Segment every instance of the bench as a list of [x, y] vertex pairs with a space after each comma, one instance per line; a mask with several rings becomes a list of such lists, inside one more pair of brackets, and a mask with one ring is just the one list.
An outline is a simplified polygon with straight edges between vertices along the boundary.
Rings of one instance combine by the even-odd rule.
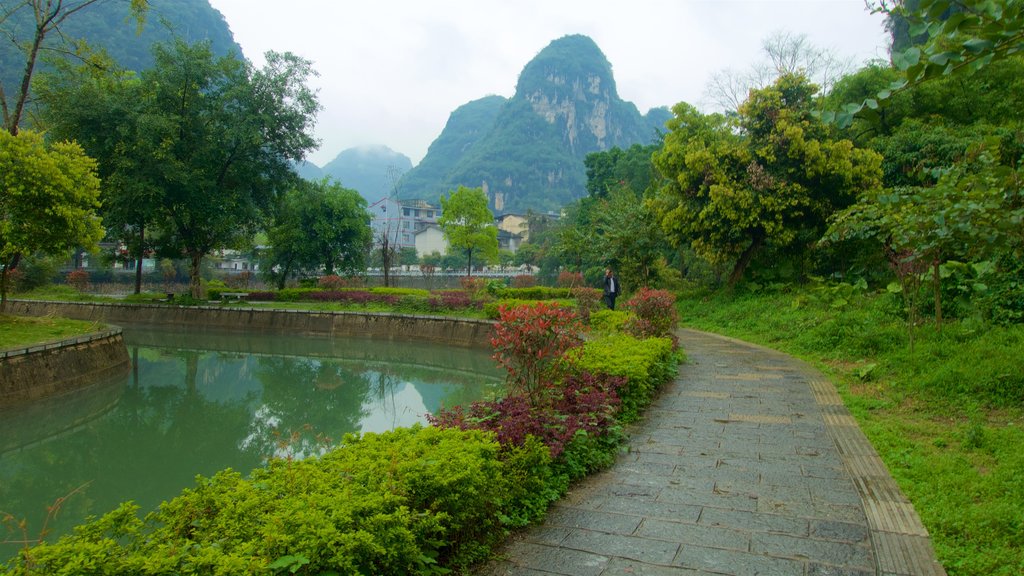
[[225, 300], [232, 299], [239, 300], [243, 299], [250, 294], [247, 292], [222, 292], [220, 294], [221, 300]]

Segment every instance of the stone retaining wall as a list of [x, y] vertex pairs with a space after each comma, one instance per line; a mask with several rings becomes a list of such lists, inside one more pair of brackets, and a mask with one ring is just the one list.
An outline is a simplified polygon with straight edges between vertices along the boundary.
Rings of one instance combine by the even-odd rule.
[[9, 406], [58, 394], [72, 390], [105, 374], [129, 369], [130, 363], [120, 328], [75, 338], [26, 348], [0, 352], [0, 407]]
[[195, 307], [109, 303], [85, 303], [9, 300], [9, 314], [35, 316], [49, 315], [121, 324], [132, 323], [159, 326], [186, 326], [191, 328], [323, 335], [345, 337], [365, 337], [391, 339], [422, 340], [467, 347], [488, 347], [494, 323], [488, 320], [464, 319], [436, 316], [342, 311], [338, 312], [206, 306]]

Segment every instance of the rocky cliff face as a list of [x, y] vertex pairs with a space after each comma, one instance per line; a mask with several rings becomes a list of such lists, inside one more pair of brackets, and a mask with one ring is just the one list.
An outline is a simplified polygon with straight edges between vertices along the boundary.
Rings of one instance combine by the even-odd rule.
[[609, 62], [589, 37], [576, 35], [554, 41], [525, 66], [519, 78], [515, 95], [502, 103], [487, 131], [466, 150], [441, 158], [433, 157], [434, 145], [420, 166], [429, 165], [434, 175], [443, 172], [443, 176], [425, 179], [414, 168], [402, 181], [402, 196], [432, 200], [460, 185], [486, 188], [497, 213], [556, 210], [585, 194], [585, 172], [583, 161], [587, 154], [618, 146], [624, 148], [636, 143], [652, 143], [668, 114], [663, 110], [642, 117], [634, 105], [619, 98]]

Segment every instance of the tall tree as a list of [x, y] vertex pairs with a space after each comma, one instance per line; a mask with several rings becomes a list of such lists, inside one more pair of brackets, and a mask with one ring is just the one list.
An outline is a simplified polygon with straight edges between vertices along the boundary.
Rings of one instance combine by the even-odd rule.
[[[2, 113], [4, 130], [13, 135], [17, 133], [30, 98], [31, 82], [41, 52], [46, 48], [45, 41], [56, 32], [59, 37], [60, 27], [70, 18], [96, 4], [108, 0], [9, 0], [0, 5], [0, 25], [19, 21], [15, 14], [21, 11], [31, 11], [33, 16], [33, 29], [29, 39], [24, 45], [19, 45], [19, 49], [24, 55], [24, 65], [20, 83], [10, 91], [0, 83], [0, 109]], [[147, 0], [129, 0], [134, 18], [141, 24], [148, 6]], [[19, 35], [7, 32], [7, 37], [14, 41]]]
[[[110, 119], [110, 124], [98, 133], [115, 141], [107, 147], [118, 152], [106, 158], [108, 179], [121, 185], [108, 187], [111, 205], [129, 208], [141, 204], [157, 206], [152, 216], [155, 236], [163, 253], [186, 256], [190, 262], [190, 294], [201, 297], [200, 267], [203, 257], [213, 249], [239, 244], [262, 227], [279, 194], [290, 188], [296, 179], [291, 165], [316, 144], [310, 133], [319, 104], [306, 83], [312, 72], [309, 62], [290, 54], [267, 53], [265, 67], [259, 70], [233, 56], [214, 58], [207, 43], [189, 45], [179, 41], [154, 47], [155, 67], [142, 73], [131, 113]], [[131, 225], [131, 215], [123, 219]]]
[[16, 266], [20, 255], [38, 253], [57, 254], [79, 246], [94, 246], [102, 236], [103, 231], [95, 211], [98, 206], [99, 188], [95, 162], [84, 154], [80, 147], [72, 143], [56, 143], [48, 147], [40, 134], [25, 130], [16, 135], [0, 130], [0, 270], [0, 314], [6, 308], [8, 273]]
[[452, 248], [464, 250], [468, 260], [467, 275], [472, 275], [473, 253], [475, 252], [487, 258], [496, 258], [498, 253], [497, 232], [493, 214], [488, 207], [487, 197], [481, 188], [469, 188], [461, 186], [455, 191], [450, 193], [448, 197], [441, 196], [442, 214], [438, 222]]
[[275, 224], [267, 231], [270, 247], [260, 268], [282, 289], [288, 278], [294, 275], [303, 276], [320, 273], [321, 269], [326, 274], [344, 273], [353, 274], [365, 269], [365, 258], [372, 241], [372, 233], [369, 225], [370, 217], [366, 210], [366, 202], [357, 191], [344, 188], [338, 183], [326, 179], [316, 182], [302, 181], [284, 196], [275, 217]]
[[683, 102], [675, 107], [663, 150], [655, 155], [655, 164], [668, 181], [659, 191], [655, 205], [661, 225], [669, 239], [678, 246], [690, 244], [697, 253], [712, 263], [733, 262], [730, 284], [738, 282], [755, 255], [764, 247], [792, 247], [799, 238], [820, 238], [829, 215], [851, 204], [860, 192], [881, 186], [880, 156], [873, 152], [855, 148], [849, 140], [832, 140], [827, 127], [812, 117], [810, 103], [816, 88], [803, 77], [785, 75], [767, 89], [752, 91], [749, 99], [741, 106], [736, 121], [717, 114], [705, 116]]
[[93, 55], [85, 62], [77, 67], [68, 62], [55, 62], [54, 71], [38, 75], [35, 90], [36, 96], [42, 104], [40, 117], [50, 137], [73, 140], [80, 144], [91, 157], [97, 159], [102, 182], [101, 211], [109, 240], [124, 244], [136, 264], [135, 293], [141, 292], [143, 256], [153, 245], [147, 237], [158, 216], [163, 191], [159, 184], [160, 164], [151, 161], [160, 156], [159, 143], [149, 138], [150, 125], [157, 119], [148, 105], [150, 90], [132, 73], [119, 70], [111, 61], [100, 55]]

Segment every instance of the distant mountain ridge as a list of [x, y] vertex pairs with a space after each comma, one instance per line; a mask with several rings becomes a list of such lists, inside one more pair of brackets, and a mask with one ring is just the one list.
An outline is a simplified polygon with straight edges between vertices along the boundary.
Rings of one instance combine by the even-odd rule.
[[610, 63], [594, 42], [587, 36], [573, 35], [555, 40], [526, 65], [520, 75], [515, 94], [511, 99], [493, 96], [470, 102], [453, 112], [444, 130], [431, 146], [421, 164], [409, 171], [401, 180], [399, 196], [406, 199], [417, 198], [436, 202], [439, 196], [460, 185], [485, 188], [496, 213], [557, 210], [566, 204], [585, 195], [585, 170], [583, 162], [587, 154], [608, 149], [655, 142], [670, 114], [667, 108], [654, 108], [644, 117], [632, 103], [622, 100], [618, 95]]
[[340, 182], [343, 187], [356, 190], [371, 204], [392, 193], [400, 178], [413, 167], [410, 158], [385, 146], [365, 146], [346, 149], [339, 153], [334, 159], [323, 166], [320, 170], [323, 176], [328, 176]]

